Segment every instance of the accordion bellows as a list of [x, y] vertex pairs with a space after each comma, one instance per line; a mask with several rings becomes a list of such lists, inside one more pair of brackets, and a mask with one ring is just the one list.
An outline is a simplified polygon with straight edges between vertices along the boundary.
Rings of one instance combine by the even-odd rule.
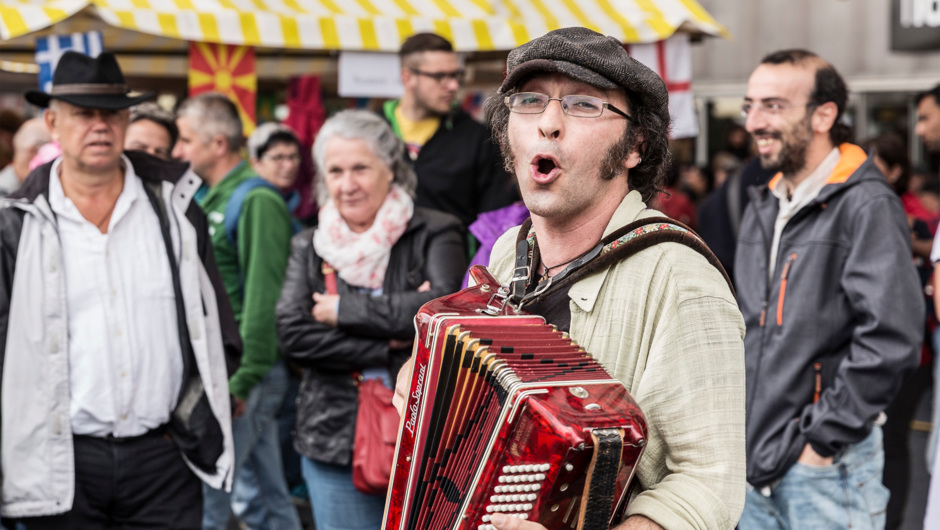
[[410, 388], [402, 420], [383, 526], [385, 530], [491, 529], [490, 518], [495, 512], [540, 522], [548, 528], [605, 529], [622, 517], [636, 464], [641, 455], [647, 434], [645, 419], [628, 391], [564, 333], [547, 324], [542, 317], [520, 312], [505, 304], [505, 292], [481, 266], [470, 271], [478, 285], [425, 304], [416, 317], [417, 333]]

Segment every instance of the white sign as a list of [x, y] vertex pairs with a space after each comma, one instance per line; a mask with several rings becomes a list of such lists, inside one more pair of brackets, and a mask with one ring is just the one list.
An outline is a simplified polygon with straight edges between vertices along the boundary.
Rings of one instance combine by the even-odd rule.
[[400, 60], [397, 54], [391, 53], [363, 52], [341, 52], [338, 64], [338, 92], [340, 97], [361, 97], [394, 98], [400, 97], [403, 91], [400, 74]]

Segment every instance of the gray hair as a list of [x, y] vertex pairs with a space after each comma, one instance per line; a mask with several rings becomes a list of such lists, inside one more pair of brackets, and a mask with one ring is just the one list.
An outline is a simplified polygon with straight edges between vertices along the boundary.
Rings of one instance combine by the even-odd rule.
[[258, 126], [247, 139], [247, 148], [250, 158], [255, 159], [260, 159], [264, 152], [274, 144], [283, 143], [290, 143], [300, 148], [300, 143], [294, 131], [288, 126], [274, 122], [267, 122]]
[[365, 141], [372, 151], [393, 173], [393, 183], [400, 185], [413, 199], [417, 183], [417, 178], [413, 169], [406, 159], [404, 142], [395, 135], [388, 123], [373, 112], [362, 110], [345, 110], [336, 114], [325, 122], [318, 134], [313, 146], [312, 153], [320, 178], [316, 178], [316, 190], [319, 204], [325, 204], [329, 197], [324, 178], [326, 174], [325, 157], [326, 148], [330, 140], [337, 136], [345, 139]]
[[50, 133], [44, 121], [41, 117], [36, 117], [28, 120], [23, 123], [12, 138], [14, 151], [25, 151], [32, 148], [36, 148], [51, 141]]
[[207, 92], [185, 100], [179, 108], [177, 114], [178, 118], [190, 118], [189, 124], [201, 138], [204, 143], [209, 143], [216, 135], [222, 135], [226, 140], [229, 152], [238, 152], [243, 144], [243, 127], [236, 105], [225, 95], [215, 92]]

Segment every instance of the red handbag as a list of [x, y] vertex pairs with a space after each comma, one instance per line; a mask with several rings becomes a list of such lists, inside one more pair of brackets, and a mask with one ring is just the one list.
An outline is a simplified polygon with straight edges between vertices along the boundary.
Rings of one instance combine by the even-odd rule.
[[[373, 495], [384, 495], [388, 489], [395, 451], [400, 417], [392, 402], [394, 391], [386, 387], [380, 379], [371, 379], [363, 380], [360, 373], [354, 373], [353, 377], [358, 387], [358, 408], [353, 446], [352, 475], [354, 486], [363, 493]], [[336, 275], [335, 270], [327, 263], [323, 261], [321, 269], [324, 276], [327, 294], [338, 294]]]
[[399, 414], [392, 404], [393, 391], [385, 386], [380, 379], [368, 379], [359, 382], [358, 408], [353, 449], [353, 484], [361, 492], [374, 495], [385, 494], [388, 488], [396, 446], [399, 421]]

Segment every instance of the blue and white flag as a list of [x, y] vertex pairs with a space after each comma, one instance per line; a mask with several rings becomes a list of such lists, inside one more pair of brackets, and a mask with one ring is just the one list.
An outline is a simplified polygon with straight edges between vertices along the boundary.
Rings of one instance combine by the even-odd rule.
[[57, 35], [36, 38], [36, 46], [35, 59], [40, 68], [39, 77], [39, 88], [47, 93], [51, 91], [53, 75], [58, 62], [62, 55], [69, 50], [79, 52], [95, 58], [103, 51], [103, 42], [101, 33], [96, 31], [84, 33], [75, 33], [68, 35]]

